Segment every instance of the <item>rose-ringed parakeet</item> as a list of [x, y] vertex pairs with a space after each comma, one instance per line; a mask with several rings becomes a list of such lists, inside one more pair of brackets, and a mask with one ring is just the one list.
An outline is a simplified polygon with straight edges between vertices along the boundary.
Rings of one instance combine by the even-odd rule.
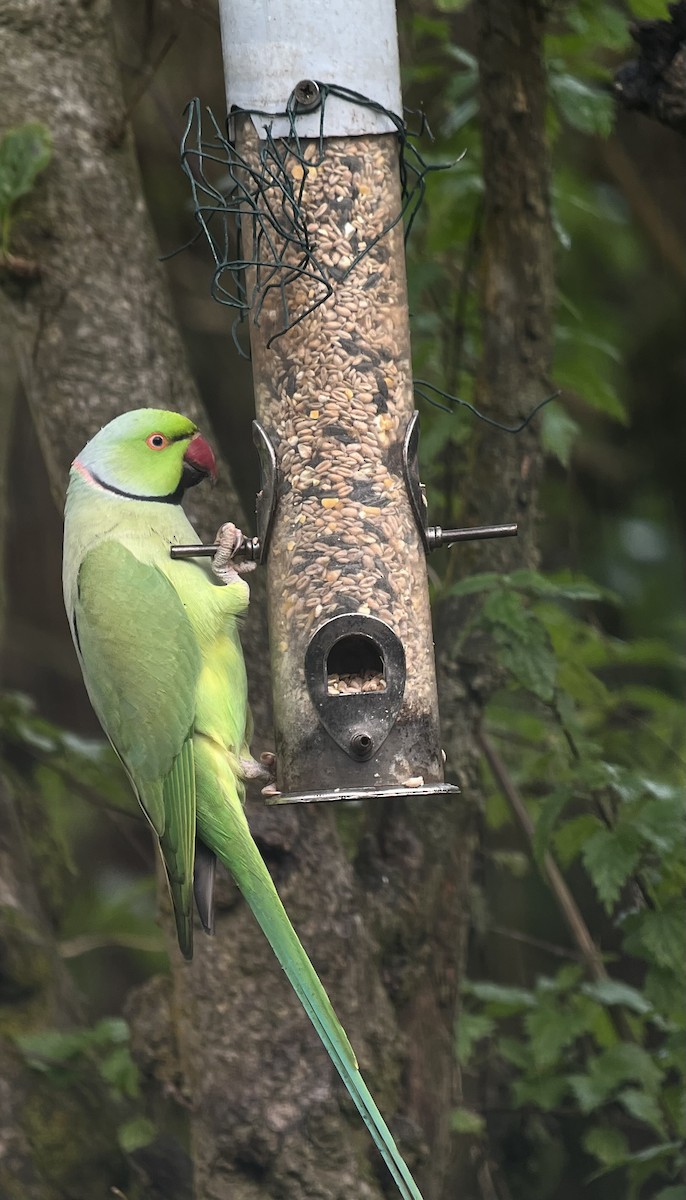
[[253, 840], [243, 810], [244, 780], [257, 766], [249, 753], [250, 722], [245, 668], [236, 623], [248, 605], [249, 588], [230, 563], [231, 538], [222, 571], [216, 572], [203, 560], [173, 560], [169, 545], [198, 540], [180, 504], [184, 490], [216, 472], [214, 454], [191, 420], [165, 410], [141, 409], [118, 416], [94, 436], [72, 464], [65, 511], [63, 578], [66, 609], [88, 693], [99, 720], [125, 768], [143, 810], [158, 839], [172, 898], [181, 952], [191, 958], [193, 893], [203, 924], [210, 931], [215, 856], [225, 864], [251, 908], [370, 1131], [404, 1199], [422, 1198], [361, 1076], [351, 1045], [280, 901], [268, 871]]

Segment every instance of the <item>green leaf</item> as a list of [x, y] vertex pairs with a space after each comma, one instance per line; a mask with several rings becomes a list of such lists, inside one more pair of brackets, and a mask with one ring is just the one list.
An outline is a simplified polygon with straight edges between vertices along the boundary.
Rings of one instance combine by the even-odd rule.
[[641, 992], [626, 983], [610, 979], [606, 979], [584, 983], [580, 990], [588, 996], [607, 1006], [622, 1006], [640, 1014], [646, 1014], [653, 1011], [653, 1006]]
[[568, 357], [560, 352], [555, 361], [555, 378], [558, 385], [564, 390], [578, 394], [590, 408], [602, 413], [624, 425], [628, 424], [628, 415], [615, 387], [597, 362], [593, 363], [589, 356], [582, 359]]
[[[30, 1065], [35, 1069], [47, 1072], [73, 1062], [81, 1056], [87, 1056], [96, 1061], [103, 1077], [119, 1090], [128, 1095], [137, 1095], [138, 1083], [137, 1070], [128, 1050], [129, 1030], [127, 1023], [121, 1018], [104, 1018], [91, 1028], [65, 1032], [54, 1030], [45, 1030], [18, 1037], [16, 1043]], [[111, 1048], [110, 1053], [103, 1058], [103, 1050]]]
[[587, 1153], [593, 1156], [604, 1166], [616, 1166], [624, 1160], [629, 1150], [628, 1143], [623, 1133], [615, 1127], [599, 1125], [590, 1129], [583, 1137], [583, 1146]]
[[521, 596], [515, 591], [490, 592], [483, 605], [482, 618], [490, 629], [498, 648], [498, 659], [511, 673], [519, 684], [545, 702], [550, 702], [553, 696], [557, 672], [557, 663], [551, 647], [549, 636], [543, 624], [526, 606]]
[[484, 1117], [470, 1109], [462, 1108], [454, 1109], [451, 1115], [451, 1127], [453, 1131], [462, 1134], [481, 1135], [485, 1130], [485, 1122]]
[[631, 828], [625, 826], [611, 829], [599, 828], [585, 844], [582, 851], [584, 865], [593, 883], [599, 898], [609, 912], [619, 896], [621, 889], [638, 864], [641, 852], [641, 843], [640, 834]]
[[17, 1037], [16, 1043], [31, 1067], [38, 1070], [48, 1070], [50, 1067], [63, 1064], [83, 1053], [89, 1044], [89, 1031], [65, 1032], [54, 1030], [45, 1030]]
[[[643, 1084], [646, 1095], [657, 1094], [664, 1075], [653, 1058], [640, 1044], [623, 1042], [614, 1044], [596, 1056], [586, 1060], [588, 1065], [588, 1074], [572, 1074], [567, 1081], [582, 1112], [587, 1114], [599, 1108], [615, 1095], [622, 1085], [631, 1082]], [[623, 1089], [631, 1093], [638, 1089]], [[634, 1102], [630, 1096], [629, 1103]]]
[[0, 142], [0, 220], [6, 220], [17, 201], [31, 190], [37, 177], [49, 163], [52, 151], [51, 135], [46, 126], [37, 122], [32, 122], [8, 130]]
[[657, 1064], [655, 1059], [641, 1044], [630, 1042], [619, 1042], [605, 1050], [593, 1060], [591, 1069], [594, 1075], [603, 1081], [609, 1093], [626, 1081], [640, 1082], [649, 1093], [657, 1093], [664, 1074]]
[[464, 578], [453, 585], [447, 590], [446, 595], [453, 596], [463, 596], [485, 591], [490, 591], [496, 588], [502, 588], [503, 576], [495, 572], [485, 572]]
[[627, 932], [624, 944], [628, 952], [638, 954], [661, 968], [668, 968], [680, 975], [683, 970], [683, 964], [686, 959], [686, 913], [683, 902], [679, 896], [661, 909], [649, 910], [630, 915], [623, 923]]
[[595, 1003], [595, 1015], [591, 1025], [591, 1032], [595, 1042], [600, 1050], [606, 1049], [615, 1045], [617, 1040], [617, 1034], [614, 1022], [611, 1017], [606, 1008]]
[[502, 1012], [515, 1012], [522, 1011], [535, 1005], [535, 998], [533, 993], [523, 988], [506, 986], [486, 981], [475, 982], [471, 981], [466, 981], [463, 988], [464, 992], [489, 1005], [493, 1005]]
[[608, 599], [612, 594], [584, 577], [575, 577], [567, 572], [561, 572], [556, 576], [547, 577], [532, 569], [521, 569], [501, 578], [506, 585], [532, 594], [562, 599], [596, 601]]
[[686, 1185], [682, 1184], [669, 1186], [661, 1190], [654, 1198], [654, 1200], [686, 1200]]
[[671, 1142], [663, 1142], [643, 1149], [628, 1156], [626, 1162], [644, 1163], [651, 1162], [666, 1157], [674, 1152], [683, 1151], [683, 1142], [673, 1141]]
[[561, 322], [556, 326], [555, 337], [554, 377], [559, 387], [580, 396], [588, 406], [623, 424], [627, 424], [628, 416], [617, 387], [621, 357], [616, 346], [588, 329], [579, 317], [572, 322]]
[[556, 851], [563, 865], [568, 866], [579, 854], [583, 848], [596, 833], [603, 828], [598, 818], [590, 814], [583, 814], [564, 823], [553, 835], [553, 840]]
[[641, 807], [640, 811], [633, 811], [626, 817], [658, 854], [673, 855], [678, 847], [683, 846], [685, 838], [685, 818], [683, 798], [675, 788], [673, 795], [662, 798], [655, 797], [655, 787], [665, 787], [661, 782], [639, 777], [636, 781], [639, 794], [644, 789], [652, 793], [652, 798]]
[[494, 1020], [482, 1013], [471, 1013], [463, 1009], [458, 1017], [456, 1046], [458, 1060], [465, 1068], [469, 1063], [477, 1044], [482, 1040], [491, 1036], [495, 1028]]
[[[447, 54], [466, 68], [473, 75], [475, 79], [478, 78], [478, 58], [463, 48], [455, 44], [451, 44], [446, 47]], [[467, 0], [463, 0], [462, 7], [466, 6]]]
[[507, 801], [499, 791], [491, 791], [487, 793], [485, 801], [485, 815], [488, 828], [498, 830], [512, 823], [512, 811]]
[[140, 1091], [138, 1070], [131, 1056], [128, 1046], [117, 1046], [100, 1064], [100, 1073], [105, 1081], [111, 1086], [116, 1093], [131, 1098], [136, 1098]]
[[527, 1044], [524, 1040], [514, 1037], [505, 1037], [501, 1036], [498, 1043], [498, 1050], [504, 1061], [511, 1064], [516, 1067], [520, 1078], [529, 1070], [530, 1064], [530, 1057]]
[[[644, 989], [646, 996], [659, 1013], [665, 1014], [672, 1020], [678, 1021], [680, 1025], [686, 1024], [686, 1015], [683, 1002], [683, 967], [673, 968], [659, 967], [652, 964], [646, 973], [644, 984]], [[640, 956], [652, 958], [652, 948], [648, 947], [634, 952]], [[625, 948], [630, 949], [628, 942], [624, 942]]]
[[563, 1099], [567, 1090], [567, 1082], [563, 1073], [555, 1073], [546, 1075], [536, 1071], [530, 1078], [523, 1074], [513, 1082], [513, 1099], [516, 1106], [532, 1106], [541, 1110], [546, 1111], [557, 1108]]
[[562, 812], [572, 797], [571, 788], [558, 791], [555, 791], [545, 798], [539, 809], [536, 821], [532, 847], [535, 859], [539, 866], [550, 847], [552, 832]]
[[609, 93], [590, 86], [577, 77], [567, 73], [550, 72], [550, 86], [553, 97], [562, 116], [572, 127], [583, 133], [609, 138], [613, 128], [615, 107], [613, 99]]
[[544, 450], [556, 457], [564, 467], [568, 467], [570, 462], [572, 447], [580, 430], [578, 423], [558, 403], [551, 403], [543, 411], [541, 422], [541, 442]]
[[117, 1131], [117, 1136], [119, 1144], [124, 1153], [130, 1154], [152, 1142], [156, 1135], [155, 1127], [147, 1117], [139, 1116], [121, 1125]]
[[128, 1042], [130, 1035], [128, 1024], [122, 1017], [102, 1018], [92, 1030], [92, 1039], [95, 1044], [107, 1044], [120, 1045]]
[[561, 967], [552, 978], [544, 976], [538, 978], [536, 986], [537, 991], [551, 993], [562, 993], [576, 990], [578, 984], [584, 975], [582, 968], [578, 965], [570, 963]]
[[576, 1074], [568, 1076], [568, 1084], [577, 1102], [582, 1113], [587, 1115], [601, 1106], [605, 1101], [609, 1091], [601, 1079], [591, 1074]]
[[668, 19], [668, 0], [628, 0], [628, 5], [633, 15], [641, 19]]
[[[624, 1159], [617, 1163], [596, 1172], [591, 1178], [596, 1179], [600, 1177], [619, 1166], [627, 1167], [631, 1170], [636, 1167], [640, 1168], [653, 1164], [653, 1166], [659, 1162], [683, 1150], [683, 1144], [679, 1142], [663, 1142], [647, 1147], [640, 1151], [626, 1155]], [[639, 1182], [644, 1178], [648, 1178], [651, 1172], [636, 1172], [636, 1177]], [[636, 1192], [629, 1193], [633, 1197]]]
[[582, 1010], [561, 1012], [559, 1004], [556, 1000], [554, 1003], [542, 1004], [525, 1014], [524, 1021], [530, 1040], [531, 1052], [534, 1065], [539, 1069], [550, 1068], [559, 1063], [562, 1051], [588, 1030], [591, 1023], [592, 1016], [590, 1012]]
[[598, 0], [594, 0], [593, 6], [584, 3], [583, 8], [570, 8], [566, 15], [567, 25], [578, 35], [582, 52], [588, 53], [589, 48], [599, 46], [613, 50], [625, 49], [629, 40], [625, 13], [617, 10], [606, 3], [598, 3]]
[[527, 874], [530, 869], [530, 859], [528, 855], [520, 851], [513, 850], [502, 848], [496, 848], [490, 852], [490, 859], [496, 868], [504, 869], [508, 871], [516, 878], [522, 878]]
[[626, 1088], [618, 1094], [618, 1100], [632, 1116], [648, 1125], [659, 1133], [664, 1134], [664, 1123], [663, 1118], [655, 1098], [647, 1092], [638, 1088]]
[[470, 97], [451, 109], [445, 120], [446, 133], [452, 134], [464, 128], [477, 114], [479, 110], [479, 105], [477, 97]]

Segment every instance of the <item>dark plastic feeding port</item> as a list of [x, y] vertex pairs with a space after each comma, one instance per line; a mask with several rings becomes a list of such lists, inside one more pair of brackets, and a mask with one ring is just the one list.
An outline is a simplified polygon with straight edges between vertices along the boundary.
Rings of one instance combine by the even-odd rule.
[[352, 634], [340, 638], [331, 648], [326, 661], [326, 671], [329, 694], [339, 693], [341, 687], [351, 691], [366, 692], [376, 690], [385, 690], [385, 666], [383, 657], [377, 645], [371, 637], [358, 634]]
[[333, 742], [355, 763], [368, 762], [383, 745], [399, 712], [406, 681], [404, 649], [397, 636], [387, 624], [372, 617], [349, 612], [325, 621], [311, 638], [305, 654], [305, 677], [310, 697], [320, 722]]
[[[353, 612], [336, 615], [320, 624], [309, 640], [304, 657], [305, 682], [317, 721], [304, 750], [301, 770], [306, 780], [310, 771], [311, 788], [277, 797], [271, 803], [344, 799], [350, 800], [381, 796], [434, 795], [452, 790], [440, 780], [440, 755], [436, 745], [434, 771], [418, 779], [410, 774], [417, 759], [417, 745], [432, 729], [418, 729], [415, 716], [404, 707], [407, 679], [405, 650], [399, 637], [387, 623], [369, 615]], [[431, 762], [424, 747], [424, 762]]]

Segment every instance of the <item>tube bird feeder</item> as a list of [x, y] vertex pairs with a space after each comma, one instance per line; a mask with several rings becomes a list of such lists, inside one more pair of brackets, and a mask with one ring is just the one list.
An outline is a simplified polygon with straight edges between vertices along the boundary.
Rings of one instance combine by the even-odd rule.
[[[244, 195], [249, 197], [240, 218], [256, 407], [255, 438], [263, 472], [253, 556], [266, 563], [278, 787], [273, 803], [458, 792], [444, 780], [425, 555], [432, 539], [452, 540], [440, 530], [428, 530], [417, 464], [417, 422], [414, 410], [403, 234], [398, 130], [402, 113], [394, 0], [219, 0], [231, 141], [245, 170]], [[276, 209], [281, 240], [277, 248], [273, 232]]]

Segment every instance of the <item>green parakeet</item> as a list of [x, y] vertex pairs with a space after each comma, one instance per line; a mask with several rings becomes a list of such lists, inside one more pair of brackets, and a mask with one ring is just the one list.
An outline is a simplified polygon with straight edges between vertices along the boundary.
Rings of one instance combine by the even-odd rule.
[[225, 864], [252, 910], [371, 1133], [404, 1199], [422, 1198], [362, 1078], [351, 1045], [290, 922], [251, 834], [243, 811], [244, 779], [254, 764], [249, 751], [250, 723], [245, 669], [236, 620], [248, 606], [248, 584], [229, 566], [222, 582], [204, 560], [172, 560], [169, 545], [198, 540], [180, 505], [184, 490], [216, 472], [214, 454], [191, 420], [166, 410], [140, 409], [117, 417], [94, 436], [72, 464], [65, 511], [63, 575], [65, 605], [89, 697], [101, 723], [124, 766], [144, 812], [157, 836], [169, 883], [181, 952], [190, 959], [193, 945], [193, 892], [205, 930], [212, 926], [212, 888], [215, 856]]

